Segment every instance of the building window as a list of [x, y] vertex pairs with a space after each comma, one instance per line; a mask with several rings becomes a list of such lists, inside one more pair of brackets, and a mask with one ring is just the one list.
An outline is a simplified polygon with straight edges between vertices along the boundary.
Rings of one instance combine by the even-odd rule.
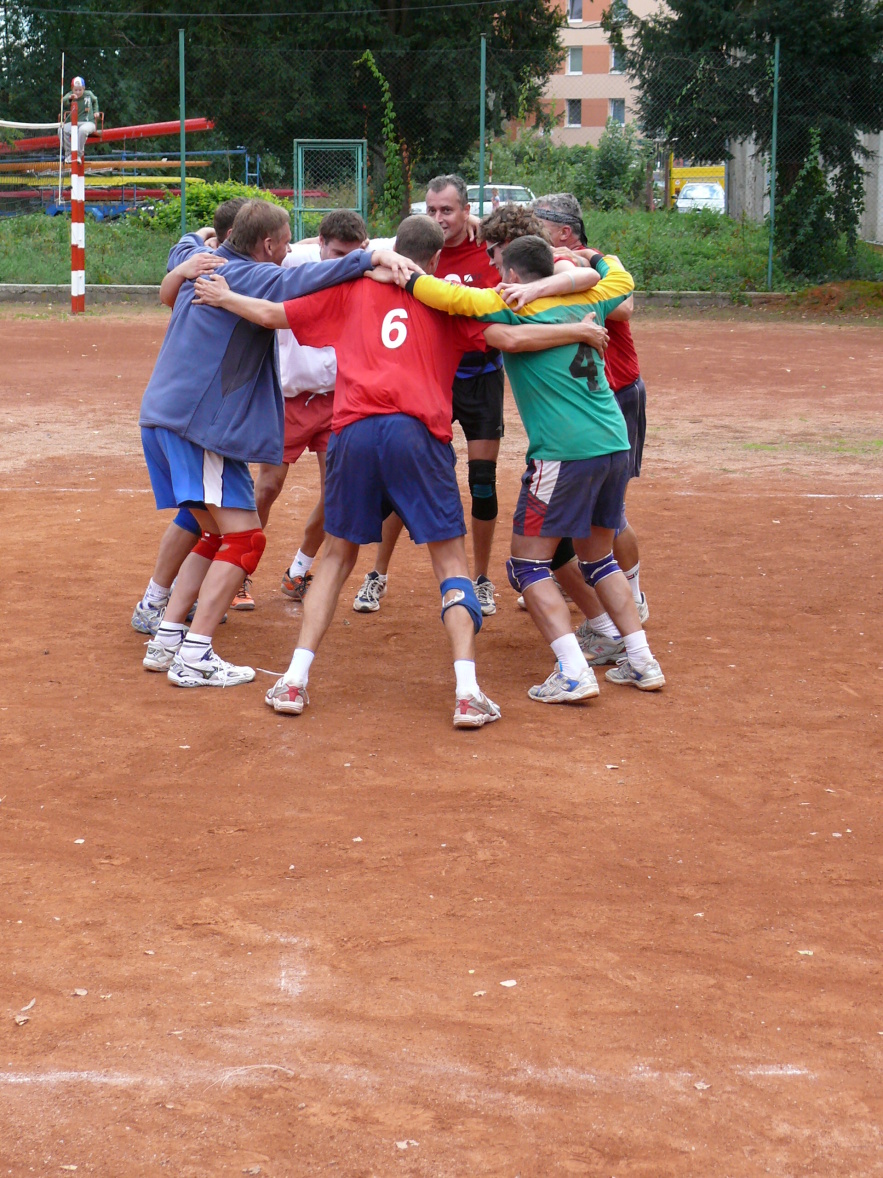
[[610, 72], [616, 74], [621, 74], [625, 72], [624, 52], [621, 48], [615, 47], [611, 47], [611, 59]]
[[581, 110], [581, 99], [566, 99], [566, 120], [565, 125], [568, 127], [579, 127], [582, 125]]
[[625, 121], [625, 99], [611, 99], [609, 102], [609, 118], [618, 122], [624, 125]]
[[583, 52], [582, 47], [571, 47], [568, 51], [567, 74], [583, 74]]
[[568, 20], [572, 22], [581, 22], [583, 18], [583, 7], [582, 0], [568, 0]]

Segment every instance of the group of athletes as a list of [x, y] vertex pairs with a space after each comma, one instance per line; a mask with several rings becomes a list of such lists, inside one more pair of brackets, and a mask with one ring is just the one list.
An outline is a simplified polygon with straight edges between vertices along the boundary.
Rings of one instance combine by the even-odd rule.
[[[500, 708], [478, 687], [474, 637], [496, 608], [491, 559], [497, 513], [496, 466], [503, 429], [503, 364], [528, 438], [527, 464], [513, 520], [507, 578], [555, 655], [554, 671], [527, 694], [541, 703], [578, 703], [599, 694], [594, 667], [608, 664], [607, 681], [655, 691], [666, 682], [643, 632], [649, 609], [640, 585], [637, 539], [624, 514], [626, 483], [640, 472], [646, 396], [629, 327], [633, 281], [619, 261], [588, 245], [578, 200], [570, 194], [550, 194], [529, 209], [505, 204], [480, 223], [470, 215], [465, 183], [458, 175], [443, 175], [427, 186], [427, 215], [403, 219], [394, 241], [369, 241], [362, 217], [346, 209], [327, 214], [315, 241], [292, 244], [287, 212], [264, 200], [228, 201], [218, 209], [213, 226], [185, 236], [172, 248], [160, 298], [173, 308], [171, 320], [141, 406], [142, 441], [157, 508], [178, 510], [162, 539], [150, 581], [132, 616], [133, 628], [150, 636], [143, 665], [182, 687], [233, 686], [254, 680], [255, 669], [226, 662], [213, 649], [214, 633], [230, 609], [254, 609], [250, 583], [265, 546], [264, 527], [291, 465], [308, 449], [318, 456], [321, 491], [280, 589], [303, 604], [302, 626], [289, 668], [264, 697], [276, 713], [300, 714], [307, 704], [310, 667], [363, 545], [377, 543], [375, 560], [352, 605], [357, 612], [376, 612], [387, 590], [389, 561], [402, 528], [427, 549], [441, 592], [441, 616], [452, 650], [456, 682], [454, 727], [475, 729], [500, 718]], [[458, 420], [466, 437], [473, 565], [469, 574], [463, 512], [452, 444], [452, 420]], [[568, 596], [585, 616], [574, 632]]]

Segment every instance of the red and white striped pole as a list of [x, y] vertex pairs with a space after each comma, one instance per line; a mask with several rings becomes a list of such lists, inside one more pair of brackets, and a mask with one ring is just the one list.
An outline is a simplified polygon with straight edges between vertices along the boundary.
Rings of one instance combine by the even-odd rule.
[[82, 313], [85, 309], [85, 235], [84, 212], [84, 162], [78, 150], [78, 105], [75, 101], [71, 103], [71, 297], [71, 314]]

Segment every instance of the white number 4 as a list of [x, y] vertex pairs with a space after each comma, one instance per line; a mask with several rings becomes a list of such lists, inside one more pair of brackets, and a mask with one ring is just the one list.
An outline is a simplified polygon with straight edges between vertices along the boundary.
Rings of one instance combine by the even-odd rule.
[[401, 320], [408, 320], [407, 312], [402, 308], [390, 310], [384, 318], [381, 328], [381, 337], [383, 345], [389, 349], [396, 349], [404, 343], [407, 335], [407, 328]]

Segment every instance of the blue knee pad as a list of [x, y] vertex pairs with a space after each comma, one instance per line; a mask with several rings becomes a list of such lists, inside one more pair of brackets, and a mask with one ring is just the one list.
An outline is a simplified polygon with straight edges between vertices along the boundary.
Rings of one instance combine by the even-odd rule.
[[584, 579], [589, 586], [595, 588], [600, 581], [611, 575], [621, 572], [620, 568], [611, 552], [596, 562], [579, 562], [579, 567]]
[[[441, 616], [443, 621], [447, 610], [456, 606], [461, 606], [468, 611], [472, 619], [475, 633], [480, 631], [482, 623], [482, 614], [472, 581], [467, 577], [449, 577], [442, 581], [440, 587], [442, 598], [442, 607]], [[460, 594], [445, 605], [444, 597], [450, 590], [456, 590]]]
[[552, 577], [552, 560], [537, 560], [511, 557], [507, 560], [506, 569], [510, 585], [520, 594], [524, 595], [525, 589], [534, 584]]
[[198, 537], [202, 535], [202, 529], [190, 511], [186, 508], [181, 507], [178, 511], [173, 521], [175, 525], [183, 530], [190, 532]]

